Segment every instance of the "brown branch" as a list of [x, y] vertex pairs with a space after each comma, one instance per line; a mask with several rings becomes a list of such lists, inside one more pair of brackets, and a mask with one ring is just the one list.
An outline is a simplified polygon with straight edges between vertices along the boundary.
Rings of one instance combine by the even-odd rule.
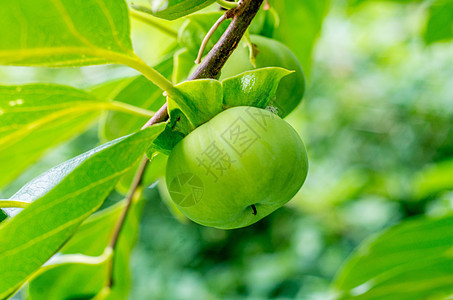
[[243, 36], [259, 9], [263, 1], [264, 0], [244, 0], [239, 3], [238, 7], [230, 10], [225, 13], [228, 18], [232, 18], [232, 21], [222, 36], [197, 69], [189, 78], [189, 80], [204, 78], [217, 78], [222, 68], [226, 62], [238, 45]]
[[144, 129], [158, 123], [166, 121], [168, 118], [167, 103], [165, 103], [153, 116], [150, 120], [148, 120], [146, 124], [141, 128]]
[[[133, 199], [138, 187], [140, 186], [144, 173], [149, 162], [149, 160], [145, 155], [140, 162], [137, 170], [135, 174], [128, 193], [125, 200], [126, 201], [126, 205], [122, 212], [121, 216], [117, 223], [112, 237], [110, 241], [109, 247], [114, 250], [118, 242], [120, 234], [127, 217], [129, 211], [133, 201]], [[112, 257], [110, 262], [109, 271], [110, 273], [108, 286], [111, 287], [113, 286], [113, 271], [114, 273], [113, 267], [114, 257]]]

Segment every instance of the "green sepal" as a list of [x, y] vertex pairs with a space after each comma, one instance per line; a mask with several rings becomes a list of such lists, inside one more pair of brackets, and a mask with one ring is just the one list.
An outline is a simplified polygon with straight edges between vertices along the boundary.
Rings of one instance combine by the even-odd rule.
[[266, 108], [271, 102], [275, 96], [280, 79], [294, 72], [278, 67], [268, 67], [245, 72], [238, 75], [223, 80], [222, 82], [224, 94], [223, 103], [226, 108], [237, 106], [252, 106], [260, 108]]
[[168, 125], [163, 132], [159, 135], [150, 147], [146, 152], [147, 157], [151, 159], [156, 152], [162, 153], [166, 155], [169, 155], [176, 144], [183, 139], [185, 135], [180, 132], [174, 130]]
[[168, 107], [169, 111], [180, 110], [187, 119], [186, 125], [190, 128], [181, 128], [185, 134], [185, 129], [188, 129], [188, 133], [200, 125], [208, 121], [223, 110], [222, 100], [223, 98], [223, 94], [222, 85], [220, 81], [213, 79], [198, 79], [200, 80], [187, 81], [175, 86], [184, 95], [184, 100], [168, 98]]
[[206, 122], [225, 109], [236, 106], [250, 106], [264, 108], [271, 104], [277, 90], [280, 80], [293, 72], [279, 67], [268, 67], [245, 72], [235, 76], [220, 81], [213, 79], [203, 79], [184, 82], [176, 86], [184, 96], [183, 99], [174, 100], [168, 97], [168, 109], [170, 118], [169, 125], [175, 132], [179, 132], [186, 135], [202, 124]]

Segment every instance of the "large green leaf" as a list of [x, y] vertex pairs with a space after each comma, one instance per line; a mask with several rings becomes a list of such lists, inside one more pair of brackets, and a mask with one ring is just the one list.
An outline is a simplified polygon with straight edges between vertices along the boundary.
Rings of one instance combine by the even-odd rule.
[[330, 4], [330, 0], [287, 0], [283, 1], [277, 0], [270, 0], [271, 6], [275, 8], [280, 17], [280, 22], [274, 37], [281, 41], [289, 47], [296, 55], [301, 63], [305, 73], [308, 76], [310, 72], [313, 48], [322, 28], [322, 25]]
[[435, 42], [442, 41], [451, 40], [453, 37], [453, 0], [436, 0], [430, 8], [429, 12], [429, 16], [424, 35], [424, 38], [427, 44], [430, 44]]
[[[65, 299], [79, 297], [87, 297], [95, 295], [103, 288], [108, 278], [108, 270], [103, 262], [99, 264], [88, 265], [81, 263], [74, 263], [62, 264], [46, 270], [47, 267], [42, 267], [43, 271], [30, 282], [28, 292], [30, 298], [34, 300], [61, 299]], [[109, 244], [116, 224], [125, 205], [124, 200], [108, 208], [94, 214], [87, 219], [59, 252], [64, 255], [77, 254], [81, 254], [89, 256], [100, 256]]]
[[215, 2], [215, 0], [150, 0], [151, 4], [151, 9], [141, 6], [133, 6], [139, 11], [151, 14], [157, 17], [169, 20], [173, 20], [187, 15], [206, 7]]
[[111, 105], [107, 102], [96, 100], [93, 96], [85, 92], [72, 88], [63, 86], [39, 84], [20, 86], [0, 86], [0, 166], [0, 187], [16, 177], [28, 166], [33, 163], [42, 155], [44, 151], [60, 143], [85, 130], [99, 114], [99, 110], [106, 109]]
[[126, 87], [134, 80], [138, 77], [136, 76], [130, 76], [132, 77], [121, 78], [108, 81], [92, 87], [87, 90], [99, 99], [114, 99], [116, 95], [120, 92]]
[[119, 56], [134, 56], [130, 39], [130, 31], [128, 11], [124, 0], [85, 0], [81, 1], [65, 0], [19, 0], [9, 1], [3, 0], [0, 5], [0, 64], [7, 65], [40, 66], [78, 66], [117, 62]]
[[[119, 139], [103, 145], [58, 166], [33, 180], [14, 195], [11, 200], [34, 201], [17, 215], [1, 223], [0, 228], [0, 263], [1, 267], [0, 272], [0, 298], [6, 297], [11, 293], [57, 251], [74, 232], [84, 219], [91, 215], [103, 202], [121, 176], [126, 173], [143, 154], [153, 141], [165, 129], [165, 124], [160, 124], [146, 129], [124, 138]], [[7, 211], [13, 216], [18, 211]]]
[[376, 300], [380, 299], [393, 300], [443, 299], [453, 293], [453, 287], [452, 283], [453, 277], [453, 215], [436, 219], [420, 219], [406, 222], [391, 229], [374, 239], [366, 242], [355, 252], [337, 276], [334, 285], [339, 294], [339, 299], [351, 299]]
[[41, 268], [29, 286], [28, 295], [28, 299], [32, 300], [63, 299], [92, 299], [108, 282], [108, 274], [110, 266], [111, 255], [98, 257], [84, 256], [80, 254], [60, 256], [56, 257], [64, 262], [56, 262]]

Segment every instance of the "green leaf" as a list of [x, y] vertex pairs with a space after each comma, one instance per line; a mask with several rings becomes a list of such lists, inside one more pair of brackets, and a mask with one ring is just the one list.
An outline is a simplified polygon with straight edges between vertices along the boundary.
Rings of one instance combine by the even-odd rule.
[[[94, 265], [78, 264], [73, 263], [54, 267], [52, 270], [45, 270], [29, 284], [30, 299], [71, 299], [79, 297], [91, 298], [100, 292], [107, 280], [109, 275], [104, 263]], [[79, 254], [94, 256], [100, 256], [111, 240], [114, 229], [126, 202], [122, 201], [110, 207], [94, 214], [87, 219], [59, 252], [64, 255]], [[141, 190], [139, 189], [133, 201], [125, 222], [121, 231], [114, 257], [114, 288], [109, 292], [108, 299], [125, 299], [129, 291], [130, 279], [129, 265], [130, 253], [136, 242], [139, 223], [145, 202], [141, 195]], [[147, 169], [154, 170], [157, 162], [155, 156]], [[53, 284], [58, 281], [59, 285]]]
[[58, 256], [57, 258], [64, 261], [43, 267], [38, 271], [38, 274], [29, 285], [28, 294], [28, 299], [36, 300], [59, 299], [92, 299], [107, 283], [111, 257], [105, 256], [98, 257], [84, 256], [80, 254]]
[[214, 116], [221, 112], [223, 107], [222, 103], [223, 95], [222, 85], [219, 80], [209, 79], [198, 79], [200, 80], [186, 81], [176, 86], [177, 89], [184, 95], [185, 101], [181, 101], [168, 98], [168, 108], [171, 117], [175, 122], [177, 118], [174, 111], [181, 111], [187, 119], [186, 125], [189, 126], [188, 130], [190, 131], [209, 120]]
[[175, 83], [180, 83], [187, 79], [191, 72], [195, 64], [196, 55], [192, 54], [188, 49], [184, 48], [176, 52], [174, 56], [174, 67], [172, 77], [172, 81]]
[[147, 151], [147, 156], [152, 157], [156, 153], [162, 153], [169, 156], [175, 145], [184, 138], [184, 134], [171, 128], [168, 124], [167, 127], [162, 134], [158, 137]]
[[129, 77], [111, 80], [92, 87], [87, 90], [99, 99], [114, 99], [116, 95], [117, 95], [133, 81], [139, 76], [133, 76]]
[[[115, 89], [115, 94], [109, 93], [105, 99], [115, 99], [115, 101], [128, 104], [153, 111], [157, 111], [165, 102], [165, 98], [163, 95], [162, 90], [155, 85], [143, 76], [139, 76], [132, 79], [126, 78], [118, 84], [122, 89]], [[106, 141], [115, 139], [122, 136], [126, 135], [138, 130], [147, 122], [149, 118], [142, 116], [132, 116], [128, 113], [123, 112], [111, 111], [106, 114], [101, 126], [101, 138]], [[160, 73], [166, 77], [170, 77], [172, 72], [173, 67], [172, 56], [155, 67]], [[97, 87], [98, 94], [101, 91], [101, 87]], [[109, 82], [106, 86], [110, 86]]]
[[148, 13], [153, 15], [157, 17], [169, 20], [173, 20], [187, 15], [197, 11], [210, 5], [216, 1], [214, 0], [151, 0], [151, 9], [141, 6], [132, 6], [136, 9], [142, 12]]
[[453, 276], [451, 271], [453, 267], [453, 230], [453, 216], [434, 219], [419, 219], [406, 222], [394, 227], [372, 240], [364, 243], [352, 256], [346, 264], [340, 271], [333, 285], [339, 293], [339, 299], [361, 299], [365, 300], [374, 299], [404, 300], [443, 299], [453, 293]]
[[54, 67], [92, 65], [116, 62], [118, 56], [135, 56], [132, 51], [128, 11], [124, 0], [87, 0], [81, 1], [59, 0], [17, 0], [13, 1], [2, 1], [0, 15], [0, 64], [9, 65], [34, 66], [56, 66]]
[[278, 29], [275, 34], [275, 38], [281, 41], [289, 47], [294, 52], [301, 63], [305, 73], [308, 76], [310, 72], [313, 48], [318, 37], [321, 31], [323, 22], [330, 5], [330, 0], [287, 0], [283, 1], [277, 0], [270, 0], [271, 5], [281, 17]]
[[453, 160], [447, 160], [438, 163], [434, 165], [428, 167], [416, 174], [413, 185], [413, 189], [414, 193], [417, 198], [423, 198], [444, 191], [449, 190], [453, 190]]
[[[108, 270], [105, 263], [109, 261], [105, 261], [98, 264], [93, 264], [71, 263], [54, 266], [47, 270], [47, 266], [41, 268], [38, 275], [30, 282], [28, 292], [31, 299], [35, 300], [44, 299], [66, 299], [85, 296], [96, 295], [104, 286], [108, 278]], [[81, 254], [89, 256], [100, 256], [109, 244], [121, 213], [125, 206], [125, 202], [122, 201], [110, 207], [94, 214], [87, 219], [60, 251], [60, 255], [77, 254]]]
[[228, 78], [222, 81], [224, 94], [223, 102], [225, 107], [242, 106], [252, 106], [261, 108], [265, 108], [271, 101], [274, 97], [279, 83], [282, 78], [291, 74], [292, 72], [282, 68], [276, 67], [268, 67], [242, 73], [236, 76]]
[[[143, 186], [148, 186], [154, 183], [160, 176], [164, 176], [168, 156], [164, 154], [159, 153], [153, 156], [149, 154], [150, 150], [147, 150], [148, 157], [152, 157], [152, 159], [145, 171], [142, 181]], [[129, 190], [139, 164], [138, 162], [120, 179], [115, 189], [121, 194], [126, 195]], [[153, 144], [157, 143], [158, 139], [165, 135], [165, 131], [161, 134], [156, 139]]]
[[28, 166], [33, 163], [48, 149], [64, 141], [85, 130], [99, 114], [100, 110], [109, 108], [110, 104], [96, 99], [91, 94], [72, 88], [63, 86], [40, 84], [19, 86], [0, 86], [0, 166], [0, 186], [4, 185], [15, 178]]
[[429, 13], [429, 17], [426, 26], [424, 34], [425, 43], [430, 44], [441, 41], [447, 41], [453, 39], [453, 0], [436, 0], [430, 8]]
[[122, 212], [126, 205], [125, 201], [123, 200], [103, 210], [98, 211], [85, 220], [66, 244], [58, 251], [62, 254], [70, 254], [79, 253], [90, 256], [97, 256], [101, 255], [109, 244], [114, 232], [115, 226], [119, 219]]
[[[0, 226], [0, 263], [1, 267], [0, 272], [0, 298], [6, 297], [11, 293], [56, 252], [87, 217], [97, 210], [122, 175], [126, 173], [143, 154], [153, 141], [165, 129], [165, 124], [160, 124], [135, 133], [127, 137], [118, 139], [94, 149], [54, 168], [30, 182], [14, 195], [11, 199], [33, 202], [14, 217], [2, 222]], [[18, 210], [8, 212], [12, 215], [16, 214]]]

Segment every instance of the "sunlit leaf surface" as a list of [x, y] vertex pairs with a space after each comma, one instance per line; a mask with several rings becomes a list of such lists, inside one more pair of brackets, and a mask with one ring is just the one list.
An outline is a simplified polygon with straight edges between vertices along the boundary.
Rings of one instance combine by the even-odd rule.
[[126, 3], [122, 0], [85, 0], [81, 1], [63, 0], [16, 0], [14, 1], [2, 1], [0, 12], [0, 64], [7, 65], [40, 66], [77, 66], [98, 64], [114, 62], [118, 60], [117, 56], [133, 56], [130, 38], [129, 18]]
[[[3, 222], [0, 227], [1, 252], [0, 263], [3, 267], [0, 270], [0, 298], [8, 295], [54, 254], [73, 233], [81, 223], [99, 207], [122, 175], [124, 175], [143, 154], [157, 136], [161, 133], [165, 124], [154, 126], [125, 138], [121, 138], [103, 145], [64, 163], [36, 178], [11, 197], [11, 199], [32, 202], [29, 206], [15, 216]], [[18, 212], [13, 210], [9, 211], [12, 216]]]

